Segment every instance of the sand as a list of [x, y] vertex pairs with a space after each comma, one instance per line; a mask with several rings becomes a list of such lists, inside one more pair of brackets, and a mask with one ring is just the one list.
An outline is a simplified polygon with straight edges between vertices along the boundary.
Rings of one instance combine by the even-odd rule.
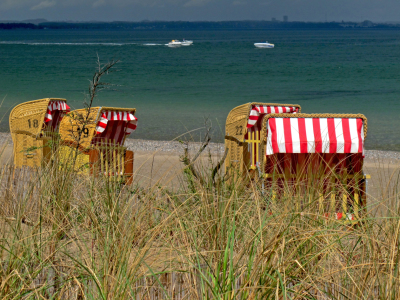
[[[126, 144], [129, 150], [134, 150], [134, 163], [135, 183], [145, 187], [157, 185], [170, 188], [177, 188], [183, 179], [182, 174], [183, 166], [180, 157], [183, 153], [184, 146], [181, 143], [173, 141], [158, 141], [127, 139]], [[365, 157], [364, 172], [371, 175], [371, 179], [368, 180], [368, 193], [371, 199], [380, 199], [389, 197], [393, 191], [393, 186], [399, 183], [398, 177], [400, 176], [400, 152], [371, 150], [366, 150]], [[210, 143], [206, 150], [198, 162], [208, 166], [210, 156], [214, 165], [223, 157], [224, 145], [219, 143]], [[4, 164], [11, 161], [12, 157], [12, 142], [9, 133], [0, 133], [0, 153], [0, 163]], [[199, 143], [192, 143], [190, 148], [192, 154], [199, 148]]]

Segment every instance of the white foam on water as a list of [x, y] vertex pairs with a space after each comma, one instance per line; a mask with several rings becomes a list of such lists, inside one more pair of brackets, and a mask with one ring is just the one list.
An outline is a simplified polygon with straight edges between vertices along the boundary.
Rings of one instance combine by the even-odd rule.
[[102, 42], [98, 43], [73, 43], [61, 42], [57, 43], [33, 42], [23, 42], [5, 41], [1, 41], [0, 44], [20, 45], [32, 45], [37, 46], [37, 45], [41, 46], [54, 45], [70, 45], [77, 46], [75, 45], [90, 46], [94, 45], [111, 46], [120, 46], [132, 44], [137, 44], [135, 43], [106, 43]]
[[142, 45], [147, 46], [160, 46], [164, 44], [150, 43], [145, 43]]

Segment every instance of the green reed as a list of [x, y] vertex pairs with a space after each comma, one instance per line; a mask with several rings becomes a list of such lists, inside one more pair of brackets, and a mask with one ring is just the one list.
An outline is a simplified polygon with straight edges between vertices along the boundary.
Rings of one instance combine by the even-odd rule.
[[[387, 178], [380, 199], [369, 197], [367, 211], [356, 225], [347, 225], [340, 221], [319, 215], [319, 199], [308, 197], [312, 190], [304, 191], [305, 195], [282, 194], [277, 200], [271, 191], [262, 189], [256, 181], [226, 184], [221, 178], [200, 181], [192, 176], [190, 186], [183, 183], [173, 191], [160, 186], [142, 187], [135, 184], [128, 186], [101, 177], [94, 177], [77, 173], [54, 160], [53, 164], [36, 169], [15, 169], [11, 164], [2, 166], [0, 181], [0, 298], [5, 299], [398, 299], [399, 293], [400, 242], [399, 181], [396, 174]], [[213, 167], [207, 162], [200, 167], [204, 179], [211, 175]], [[307, 205], [301, 207], [295, 203], [307, 199]]]

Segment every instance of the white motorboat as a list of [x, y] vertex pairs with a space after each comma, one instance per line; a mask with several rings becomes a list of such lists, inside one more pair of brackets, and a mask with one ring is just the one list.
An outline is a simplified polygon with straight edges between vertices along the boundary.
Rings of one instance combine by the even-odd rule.
[[274, 44], [273, 44], [266, 42], [264, 43], [254, 43], [254, 46], [258, 48], [274, 48]]
[[165, 44], [169, 47], [178, 47], [182, 46], [182, 42], [181, 42], [178, 40], [173, 40], [167, 44]]
[[189, 40], [182, 39], [184, 40], [181, 42], [182, 46], [189, 46], [193, 44], [193, 41]]

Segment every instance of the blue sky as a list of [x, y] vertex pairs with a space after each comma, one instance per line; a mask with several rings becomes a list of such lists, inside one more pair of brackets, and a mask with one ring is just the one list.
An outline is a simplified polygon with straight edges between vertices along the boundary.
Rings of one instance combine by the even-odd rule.
[[51, 21], [60, 20], [85, 21], [97, 20], [102, 21], [128, 21], [155, 20], [209, 21], [232, 20], [270, 20], [274, 18], [281, 20], [286, 14], [290, 21], [339, 21], [355, 21], [370, 20], [375, 22], [400, 21], [400, 0], [270, 0], [0, 0], [0, 20], [19, 20], [39, 18], [44, 18]]

